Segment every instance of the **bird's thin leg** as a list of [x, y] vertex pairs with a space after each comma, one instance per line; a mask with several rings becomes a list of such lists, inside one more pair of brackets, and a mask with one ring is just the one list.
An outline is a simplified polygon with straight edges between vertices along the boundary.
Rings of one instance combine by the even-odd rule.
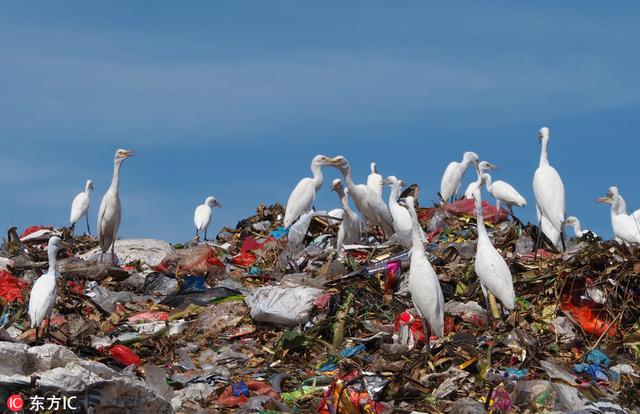
[[534, 256], [534, 260], [537, 259], [537, 253], [540, 247], [540, 245], [542, 238], [541, 222], [539, 222], [538, 230], [537, 234], [536, 241], [534, 244], [534, 250], [533, 248]]
[[563, 251], [564, 253], [566, 250], [566, 246], [564, 234], [564, 231], [561, 231], [561, 240]]
[[114, 265], [116, 264], [115, 251], [114, 253], [115, 245], [115, 239], [111, 247], [112, 265]]
[[50, 329], [51, 331], [51, 319], [50, 315], [47, 319], [47, 325], [45, 333], [45, 335], [43, 335], [43, 341], [44, 343], [44, 338], [45, 336], [51, 340]]
[[426, 357], [427, 361], [430, 358], [431, 354], [430, 343], [430, 339], [431, 333], [430, 326], [427, 321], [423, 318], [422, 320], [424, 333], [425, 333], [426, 353]]
[[38, 327], [35, 327], [35, 345], [39, 344], [38, 343]]
[[204, 239], [205, 243], [207, 240], [207, 230], [209, 229], [205, 228]]
[[72, 236], [74, 234], [75, 224], [74, 222], [72, 225], [71, 223], [70, 230]]
[[86, 217], [87, 231], [90, 236], [91, 234], [90, 227], [89, 225], [88, 214], [84, 217]]

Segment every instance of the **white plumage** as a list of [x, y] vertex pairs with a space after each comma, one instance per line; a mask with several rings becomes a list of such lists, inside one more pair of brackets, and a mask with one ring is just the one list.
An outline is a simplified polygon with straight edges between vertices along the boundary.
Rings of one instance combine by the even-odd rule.
[[481, 186], [482, 179], [483, 174], [490, 170], [496, 170], [497, 168], [496, 166], [486, 161], [483, 161], [478, 164], [478, 172], [477, 179], [469, 184], [466, 189], [464, 193], [464, 199], [473, 199], [473, 192]]
[[323, 184], [324, 179], [321, 167], [329, 164], [330, 160], [327, 156], [321, 155], [316, 155], [313, 159], [311, 163], [312, 178], [307, 177], [300, 180], [290, 195], [286, 205], [285, 215], [283, 221], [284, 227], [288, 229], [299, 217], [312, 209], [316, 194]]
[[56, 301], [56, 277], [60, 275], [56, 270], [56, 257], [59, 250], [63, 248], [62, 240], [58, 236], [54, 236], [49, 239], [47, 250], [48, 252], [49, 266], [48, 271], [37, 279], [34, 283], [31, 290], [29, 301], [28, 310], [31, 323], [31, 328], [36, 328], [36, 343], [38, 339], [38, 330], [45, 319], [50, 320], [51, 315]]
[[134, 155], [132, 150], [120, 149], [116, 151], [114, 161], [114, 168], [111, 185], [103, 197], [99, 210], [97, 227], [99, 244], [104, 255], [111, 247], [112, 255], [112, 260], [115, 261], [114, 246], [121, 219], [121, 208], [119, 196], [120, 171], [122, 163], [126, 158]]
[[204, 241], [207, 241], [207, 235], [208, 227], [211, 221], [212, 213], [212, 208], [217, 207], [222, 207], [222, 204], [217, 201], [214, 197], [210, 196], [205, 199], [205, 202], [202, 204], [197, 206], [194, 213], [194, 222], [196, 229], [196, 237], [199, 237], [199, 232], [204, 230]]
[[548, 157], [549, 128], [544, 127], [540, 130], [539, 137], [541, 144], [540, 164], [534, 174], [533, 187], [537, 206], [541, 217], [544, 217], [548, 222], [548, 226], [554, 227], [552, 232], [541, 227], [546, 236], [553, 242], [556, 247], [560, 247], [564, 228], [566, 203], [565, 202], [565, 189], [561, 178], [557, 171], [549, 164]]
[[381, 227], [387, 236], [393, 235], [393, 220], [391, 215], [389, 209], [380, 196], [365, 184], [355, 184], [352, 179], [350, 166], [346, 158], [340, 155], [332, 159], [330, 165], [340, 170], [343, 175], [349, 194], [360, 213], [370, 222]]
[[611, 186], [606, 196], [597, 199], [598, 202], [611, 204], [611, 221], [614, 234], [616, 238], [628, 245], [634, 244], [640, 244], [640, 225], [636, 212], [630, 215], [626, 213], [626, 205], [620, 195], [617, 187]]
[[383, 186], [382, 181], [383, 181], [382, 177], [377, 171], [377, 165], [374, 161], [370, 165], [371, 172], [367, 179], [367, 186], [373, 190], [377, 194], [382, 198]]
[[475, 263], [475, 271], [480, 280], [481, 286], [485, 299], [488, 299], [488, 292], [492, 293], [503, 305], [507, 310], [515, 310], [515, 296], [511, 272], [507, 264], [501, 254], [496, 250], [488, 236], [484, 223], [483, 216], [481, 195], [480, 188], [474, 192], [475, 204], [476, 208], [478, 236]]
[[414, 306], [427, 326], [425, 332], [428, 341], [429, 331], [429, 327], [432, 334], [439, 337], [444, 336], [444, 298], [436, 273], [426, 255], [420, 232], [420, 227], [415, 209], [415, 202], [414, 197], [410, 196], [405, 199], [412, 222], [412, 236], [411, 259], [408, 285]]
[[86, 180], [85, 190], [76, 195], [72, 202], [69, 222], [70, 222], [72, 234], [75, 228], [75, 224], [79, 221], [81, 217], [85, 216], [86, 220], [88, 234], [91, 234], [89, 226], [88, 216], [88, 212], [90, 203], [90, 194], [93, 189], [93, 184], [92, 180]]
[[463, 158], [462, 162], [451, 162], [446, 168], [441, 181], [440, 194], [444, 202], [448, 202], [453, 196], [459, 192], [463, 176], [472, 161], [478, 169], [478, 155], [473, 152], [465, 152]]
[[595, 236], [597, 236], [598, 235], [593, 232], [585, 229], [584, 231], [582, 228], [581, 223], [577, 217], [573, 216], [566, 218], [566, 224], [570, 225], [573, 229], [576, 237], [581, 237], [590, 232]]
[[500, 210], [500, 205], [503, 204], [507, 206], [512, 216], [514, 215], [512, 209], [514, 205], [521, 207], [525, 206], [527, 203], [526, 199], [512, 186], [504, 181], [500, 180], [493, 182], [490, 174], [483, 174], [483, 178], [486, 184], [487, 190], [497, 201], [496, 208]]
[[[405, 185], [403, 181], [399, 180], [394, 176], [389, 176], [387, 179], [382, 181], [382, 185], [387, 185], [391, 188], [389, 200], [389, 209], [393, 219], [394, 236], [399, 243], [404, 247], [409, 249], [413, 246], [412, 236], [413, 226], [410, 214], [408, 210], [400, 205], [398, 201], [401, 186]], [[424, 242], [426, 238], [422, 229], [423, 228], [419, 228], [421, 239]]]
[[347, 192], [343, 187], [342, 183], [340, 179], [334, 179], [332, 183], [332, 191], [336, 191], [342, 206], [343, 215], [337, 238], [336, 250], [340, 255], [343, 244], [362, 243], [362, 223], [360, 218], [357, 213], [350, 209]]

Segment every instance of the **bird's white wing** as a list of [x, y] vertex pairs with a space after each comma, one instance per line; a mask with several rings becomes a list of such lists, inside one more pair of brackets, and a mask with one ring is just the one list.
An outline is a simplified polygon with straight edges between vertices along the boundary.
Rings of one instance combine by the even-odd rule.
[[50, 275], [45, 274], [37, 279], [32, 286], [29, 302], [29, 314], [31, 322], [31, 327], [40, 327], [41, 322], [49, 315], [55, 302], [56, 292], [55, 278]]
[[80, 192], [74, 199], [71, 206], [70, 219], [69, 218], [70, 224], [75, 224], [81, 217], [87, 213], [89, 206], [89, 196], [84, 192]]
[[498, 251], [492, 245], [483, 243], [479, 243], [476, 257], [475, 270], [483, 285], [487, 289], [500, 300], [506, 309], [511, 310], [515, 309], [515, 296], [511, 272], [508, 266]]
[[371, 207], [372, 211], [376, 218], [375, 222], [382, 227], [386, 235], [389, 236], [394, 233], [393, 223], [393, 219], [390, 212], [388, 207], [385, 203], [382, 198], [369, 189], [367, 187], [367, 192], [366, 196], [367, 200], [367, 204]]
[[389, 208], [393, 219], [393, 225], [395, 234], [398, 241], [406, 248], [411, 248], [412, 242], [412, 221], [408, 210], [394, 202]]
[[449, 164], [445, 170], [441, 182], [440, 193], [442, 197], [447, 202], [455, 193], [460, 184], [462, 177], [460, 170], [460, 163], [454, 161]]
[[99, 242], [103, 252], [107, 251], [115, 241], [120, 222], [120, 200], [116, 195], [108, 191], [103, 198], [100, 208], [98, 226], [99, 238]]
[[476, 182], [478, 181], [474, 181], [470, 183], [469, 184], [464, 193], [464, 198], [467, 199], [473, 199], [473, 193], [477, 188], [478, 190], [479, 184]]
[[204, 204], [202, 204], [195, 208], [194, 217], [194, 223], [196, 228], [200, 231], [205, 230], [208, 226], [210, 222], [212, 213], [210, 207]]
[[489, 191], [493, 197], [500, 200], [504, 204], [513, 204], [521, 207], [526, 205], [526, 199], [513, 187], [509, 184], [504, 181], [494, 181]]
[[640, 243], [640, 227], [634, 216], [623, 214], [619, 214], [612, 217], [612, 224], [615, 236], [619, 238], [628, 243]]
[[382, 197], [382, 178], [381, 174], [373, 173], [368, 176], [367, 181], [367, 186], [377, 194]]
[[535, 171], [533, 186], [537, 204], [542, 214], [549, 220], [550, 224], [560, 232], [563, 227], [563, 223], [565, 219], [565, 192], [563, 183], [557, 171], [552, 166], [541, 166]]
[[303, 178], [297, 185], [292, 192], [288, 200], [286, 207], [284, 219], [284, 227], [288, 228], [303, 214], [311, 210], [316, 194], [312, 178]]
[[409, 273], [409, 287], [414, 305], [423, 318], [427, 320], [430, 325], [433, 334], [440, 337], [444, 335], [444, 300], [437, 276], [433, 268], [424, 254], [412, 250], [411, 262]]

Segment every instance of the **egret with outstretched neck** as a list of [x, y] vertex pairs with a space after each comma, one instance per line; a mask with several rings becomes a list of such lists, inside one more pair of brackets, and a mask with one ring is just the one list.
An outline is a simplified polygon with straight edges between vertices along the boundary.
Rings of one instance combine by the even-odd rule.
[[72, 202], [71, 210], [70, 215], [70, 228], [72, 235], [75, 229], [75, 225], [83, 215], [86, 219], [87, 231], [89, 235], [91, 234], [89, 224], [88, 213], [90, 202], [90, 194], [93, 189], [93, 184], [92, 180], [86, 180], [85, 190], [76, 195]]
[[476, 189], [473, 194], [475, 202], [478, 235], [475, 262], [475, 271], [480, 280], [480, 284], [486, 301], [490, 308], [494, 317], [499, 318], [492, 295], [502, 303], [503, 307], [510, 311], [515, 309], [515, 294], [511, 272], [505, 260], [493, 245], [489, 237], [484, 223], [481, 193], [480, 189]]
[[47, 334], [50, 330], [51, 318], [56, 299], [56, 279], [59, 275], [56, 269], [57, 257], [58, 252], [65, 246], [62, 241], [58, 236], [54, 236], [49, 239], [47, 249], [49, 266], [48, 271], [37, 279], [34, 283], [31, 290], [28, 307], [28, 311], [31, 323], [31, 328], [35, 328], [35, 341], [38, 342], [38, 331], [43, 321], [47, 318]]
[[483, 161], [478, 164], [478, 171], [477, 179], [469, 184], [466, 189], [464, 195], [464, 199], [473, 199], [473, 193], [475, 189], [480, 188], [483, 174], [490, 170], [497, 170], [496, 166], [487, 161]]
[[111, 247], [112, 261], [115, 265], [115, 243], [121, 219], [121, 205], [119, 197], [120, 175], [120, 170], [124, 160], [134, 155], [134, 151], [130, 150], [118, 149], [115, 154], [114, 161], [114, 167], [111, 185], [103, 197], [99, 210], [97, 227], [99, 244], [101, 249], [101, 262], [104, 255]]
[[595, 201], [602, 203], [611, 204], [611, 221], [614, 234], [616, 238], [628, 245], [635, 245], [640, 244], [640, 225], [635, 214], [630, 215], [626, 213], [626, 207], [617, 187], [611, 186], [604, 197], [599, 198]]
[[283, 223], [284, 226], [287, 230], [298, 218], [312, 209], [316, 194], [323, 184], [324, 178], [322, 171], [323, 166], [329, 165], [331, 159], [324, 155], [316, 155], [312, 160], [311, 165], [312, 177], [307, 177], [300, 180], [290, 195], [287, 203]]
[[205, 199], [205, 202], [202, 204], [197, 206], [194, 213], [194, 222], [196, 229], [196, 233], [195, 237], [198, 238], [200, 231], [204, 231], [204, 241], [207, 241], [207, 235], [208, 227], [211, 221], [212, 213], [212, 208], [216, 207], [220, 208], [223, 205], [217, 201], [215, 197], [210, 196]]
[[441, 180], [440, 195], [444, 203], [449, 201], [459, 192], [462, 180], [463, 177], [470, 163], [474, 163], [477, 171], [478, 167], [478, 155], [474, 152], [465, 152], [463, 156], [462, 162], [451, 162], [446, 168]]
[[344, 188], [340, 179], [333, 179], [331, 191], [335, 191], [341, 203], [343, 214], [337, 237], [336, 250], [339, 256], [344, 245], [345, 244], [362, 243], [362, 223], [360, 218], [357, 213], [353, 211], [350, 207], [347, 192]]
[[581, 237], [589, 233], [593, 233], [593, 236], [597, 236], [593, 231], [584, 229], [583, 231], [580, 220], [576, 217], [575, 216], [571, 216], [566, 219], [566, 224], [572, 227], [574, 231], [576, 237], [580, 238]]
[[539, 133], [539, 140], [541, 144], [541, 149], [539, 165], [534, 174], [533, 186], [537, 207], [541, 216], [539, 220], [541, 222], [543, 216], [554, 229], [553, 234], [544, 233], [554, 244], [558, 248], [562, 244], [563, 249], [565, 248], [564, 235], [565, 211], [566, 207], [564, 186], [561, 178], [556, 169], [550, 165], [548, 158], [549, 129], [546, 127], [542, 127]]
[[353, 200], [357, 208], [364, 217], [371, 223], [381, 227], [387, 236], [393, 235], [393, 220], [388, 208], [380, 196], [379, 196], [370, 188], [364, 184], [355, 184], [351, 176], [351, 169], [348, 161], [345, 157], [340, 155], [332, 159], [330, 165], [338, 169], [343, 175], [345, 183], [349, 191], [349, 195]]
[[377, 194], [382, 198], [383, 186], [382, 181], [382, 177], [377, 171], [377, 165], [374, 161], [370, 165], [370, 169], [371, 173], [369, 175], [367, 179], [367, 186], [373, 190]]
[[431, 264], [425, 252], [423, 242], [421, 235], [421, 229], [415, 209], [415, 202], [413, 197], [410, 196], [405, 199], [407, 207], [412, 223], [412, 246], [410, 252], [410, 264], [408, 285], [414, 305], [423, 322], [425, 330], [425, 336], [427, 343], [427, 349], [429, 352], [429, 339], [432, 334], [438, 337], [444, 336], [444, 297], [436, 273]]

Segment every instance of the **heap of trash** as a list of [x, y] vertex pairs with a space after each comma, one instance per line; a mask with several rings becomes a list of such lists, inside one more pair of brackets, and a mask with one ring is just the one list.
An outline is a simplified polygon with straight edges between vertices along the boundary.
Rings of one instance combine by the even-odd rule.
[[[282, 226], [283, 206], [259, 206], [255, 215], [239, 222], [235, 229], [223, 228], [214, 241], [174, 244], [152, 239], [121, 239], [115, 243], [116, 266], [102, 259], [94, 237], [72, 235], [68, 229], [38, 226], [24, 230], [10, 229], [0, 252], [0, 401], [19, 393], [27, 406], [34, 396], [73, 396], [78, 412], [192, 413], [205, 412], [433, 413], [534, 412], [640, 412], [640, 256], [621, 244], [589, 235], [570, 240], [562, 253], [547, 244], [533, 252], [539, 228], [507, 219], [507, 213], [485, 203], [485, 217], [491, 239], [512, 269], [518, 310], [496, 319], [487, 311], [474, 266], [476, 231], [473, 201], [465, 200], [417, 210], [427, 237], [426, 250], [437, 273], [445, 299], [445, 337], [431, 339], [428, 354], [422, 322], [414, 309], [407, 285], [410, 254], [397, 244], [381, 242], [380, 231], [372, 227], [367, 245], [346, 245], [340, 254], [334, 249], [340, 220], [321, 211], [306, 215], [287, 231]], [[44, 338], [37, 343], [26, 311], [31, 284], [47, 267], [46, 241], [55, 234], [72, 246], [60, 254], [56, 304]]]

